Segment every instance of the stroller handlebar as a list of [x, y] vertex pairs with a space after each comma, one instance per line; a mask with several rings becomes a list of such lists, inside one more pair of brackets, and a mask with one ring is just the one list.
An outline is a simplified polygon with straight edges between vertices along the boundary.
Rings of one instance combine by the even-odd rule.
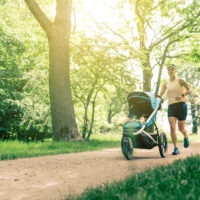
[[163, 99], [160, 95], [156, 94], [154, 95], [155, 97], [160, 99], [160, 105], [159, 109], [161, 109], [161, 106], [164, 100]]
[[163, 100], [163, 99], [160, 95], [156, 94], [155, 93], [155, 97], [160, 99], [162, 104]]
[[162, 99], [162, 97], [160, 95], [156, 94], [155, 93], [155, 97]]

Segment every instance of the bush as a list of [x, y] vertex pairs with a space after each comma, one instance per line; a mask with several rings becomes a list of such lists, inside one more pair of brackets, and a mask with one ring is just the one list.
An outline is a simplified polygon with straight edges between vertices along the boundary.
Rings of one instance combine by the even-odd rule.
[[18, 140], [27, 142], [34, 141], [42, 141], [46, 138], [50, 138], [52, 135], [51, 127], [46, 121], [49, 119], [46, 119], [45, 114], [47, 113], [42, 113], [39, 119], [34, 119], [34, 116], [38, 114], [36, 112], [36, 114], [29, 108], [19, 103], [18, 101], [9, 99], [3, 99], [5, 100], [1, 100], [0, 107], [0, 139], [5, 140]]

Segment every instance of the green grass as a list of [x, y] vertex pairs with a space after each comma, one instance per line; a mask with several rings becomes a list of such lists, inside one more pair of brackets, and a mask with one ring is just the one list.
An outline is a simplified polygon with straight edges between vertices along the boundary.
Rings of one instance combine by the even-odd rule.
[[[51, 140], [48, 140], [44, 142], [32, 142], [28, 143], [16, 141], [0, 141], [0, 160], [12, 159], [30, 157], [38, 156], [51, 155], [68, 153], [77, 152], [91, 151], [95, 150], [99, 150], [103, 149], [108, 148], [120, 147], [121, 135], [121, 133], [114, 133], [110, 134], [95, 134], [91, 136], [91, 140], [88, 142], [79, 141], [77, 142], [73, 141], [67, 142], [62, 141], [60, 142], [55, 142]], [[190, 135], [190, 141], [199, 140], [200, 140], [200, 136], [198, 135]], [[183, 142], [183, 136], [179, 134], [178, 139], [179, 142]], [[168, 141], [171, 142], [171, 138], [168, 134]]]
[[110, 184], [106, 184], [95, 188], [88, 189], [83, 193], [79, 196], [75, 197], [76, 196], [67, 197], [66, 200], [130, 200], [178, 200], [182, 199], [187, 200], [200, 200], [200, 155], [196, 156], [190, 157], [184, 160], [178, 160], [171, 164], [167, 166], [162, 166], [157, 168], [153, 170], [147, 170], [138, 174], [133, 175], [126, 179], [121, 181]]
[[12, 159], [28, 157], [59, 154], [76, 152], [80, 152], [98, 150], [106, 148], [110, 148], [119, 147], [120, 145], [121, 135], [119, 134], [109, 134], [105, 135], [99, 134], [95, 134], [97, 135], [92, 136], [90, 141], [86, 142], [80, 141], [75, 141], [65, 142], [63, 141], [59, 142], [55, 142], [50, 140], [43, 142], [32, 142], [28, 143], [16, 141], [0, 141], [0, 160]]
[[[195, 141], [200, 140], [200, 134], [189, 134], [188, 137], [189, 137], [189, 141], [191, 142]], [[182, 134], [178, 132], [177, 135], [177, 141], [179, 142], [183, 142], [183, 138], [184, 138]], [[172, 140], [170, 135], [168, 132], [167, 136], [168, 142], [171, 143], [172, 143]]]

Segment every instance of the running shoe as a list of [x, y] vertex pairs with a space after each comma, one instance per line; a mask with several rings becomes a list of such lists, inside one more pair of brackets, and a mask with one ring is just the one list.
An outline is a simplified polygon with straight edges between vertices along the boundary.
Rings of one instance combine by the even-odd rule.
[[172, 155], [176, 155], [180, 154], [180, 152], [178, 148], [176, 146], [174, 149], [174, 152], [172, 152]]
[[189, 141], [188, 137], [186, 138], [184, 138], [184, 146], [186, 149], [189, 145]]

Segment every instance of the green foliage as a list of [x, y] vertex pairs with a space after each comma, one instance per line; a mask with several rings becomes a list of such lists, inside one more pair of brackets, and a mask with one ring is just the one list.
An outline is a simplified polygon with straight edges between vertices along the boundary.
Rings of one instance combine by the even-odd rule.
[[[29, 12], [25, 10], [25, 5], [23, 1], [8, 1], [0, 4], [0, 77], [1, 75], [0, 84], [0, 138], [4, 140], [9, 139], [16, 139], [26, 141], [43, 140], [46, 138], [51, 137], [51, 132], [49, 105], [48, 91], [47, 66], [48, 62], [46, 41], [43, 34], [39, 30], [39, 26], [31, 19]], [[31, 23], [31, 27], [24, 27], [25, 25], [24, 21]], [[16, 25], [15, 21], [19, 21]]]
[[[7, 35], [1, 28], [0, 31], [0, 38], [2, 38], [0, 45], [0, 53], [1, 57], [0, 70], [1, 77], [0, 86], [1, 90], [0, 97], [0, 138], [5, 139], [11, 138], [15, 138], [17, 130], [19, 126], [22, 115], [22, 108], [19, 101], [24, 97], [20, 92], [23, 86], [24, 82], [20, 79], [21, 77], [20, 71], [18, 67], [19, 63], [17, 57], [19, 57], [23, 54], [24, 50], [25, 52], [23, 43], [16, 38], [12, 36]], [[17, 48], [19, 50], [16, 52]]]
[[[105, 38], [97, 35], [92, 38], [88, 38], [83, 34], [77, 34], [73, 36], [71, 45], [72, 65], [71, 73], [72, 91], [73, 97], [75, 104], [76, 113], [80, 113], [77, 117], [80, 121], [80, 125], [82, 133], [83, 138], [87, 137], [92, 127], [92, 115], [93, 109], [98, 109], [98, 115], [100, 114], [100, 110], [103, 107], [112, 110], [112, 117], [116, 114], [121, 112], [123, 108], [124, 100], [126, 100], [127, 93], [131, 92], [134, 89], [137, 79], [133, 79], [133, 74], [128, 70], [126, 64], [125, 66], [126, 57], [115, 53], [117, 46], [115, 43], [111, 43]], [[102, 113], [105, 117], [100, 120], [96, 120], [95, 119], [94, 126], [97, 126], [98, 121], [102, 122], [106, 120], [107, 114], [108, 111], [104, 109], [104, 113]], [[102, 125], [104, 124], [99, 124], [99, 129]], [[95, 107], [91, 106], [95, 103]], [[82, 107], [82, 112], [80, 107], [80, 106]], [[79, 117], [82, 115], [82, 118]]]
[[179, 160], [167, 166], [162, 166], [157, 168], [153, 170], [147, 170], [141, 173], [133, 175], [125, 180], [102, 186], [93, 189], [89, 189], [85, 191], [82, 195], [75, 197], [69, 197], [65, 199], [75, 199], [88, 200], [92, 199], [105, 200], [111, 199], [115, 200], [139, 199], [137, 200], [154, 199], [163, 199], [175, 200], [184, 199], [188, 200], [190, 199], [194, 200], [199, 198], [200, 194], [199, 186], [200, 184], [200, 154], [183, 160]]
[[[198, 36], [200, 34], [196, 34], [197, 36], [198, 37], [194, 37], [192, 38], [190, 44], [191, 42], [191, 48], [192, 46], [191, 53], [191, 57], [193, 61], [193, 62], [198, 63], [200, 62], [200, 44]], [[195, 36], [195, 33], [194, 34]]]

